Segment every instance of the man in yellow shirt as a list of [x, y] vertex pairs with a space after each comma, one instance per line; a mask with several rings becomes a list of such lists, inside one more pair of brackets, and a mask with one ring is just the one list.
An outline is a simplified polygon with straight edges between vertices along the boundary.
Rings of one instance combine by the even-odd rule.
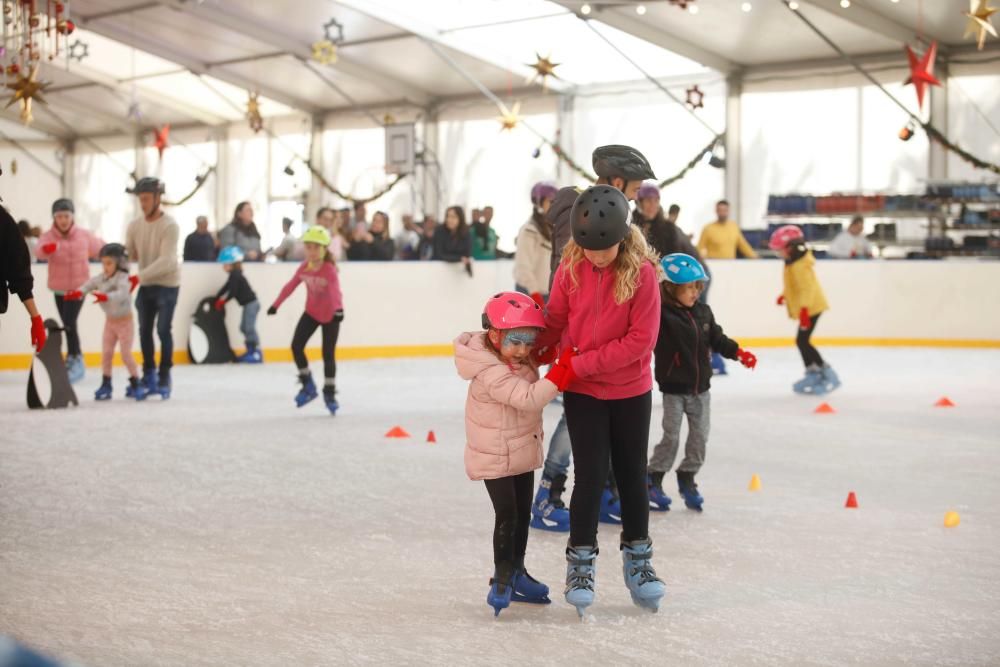
[[729, 219], [730, 206], [727, 200], [720, 200], [716, 206], [717, 220], [706, 225], [702, 230], [697, 246], [699, 252], [705, 259], [735, 259], [737, 255], [737, 248], [744, 258], [757, 258], [757, 254], [746, 240], [736, 222]]

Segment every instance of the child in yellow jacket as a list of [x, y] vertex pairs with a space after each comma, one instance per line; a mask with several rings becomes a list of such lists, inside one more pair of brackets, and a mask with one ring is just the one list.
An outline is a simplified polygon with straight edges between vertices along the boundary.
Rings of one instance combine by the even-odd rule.
[[796, 393], [819, 395], [832, 391], [841, 385], [837, 375], [812, 344], [810, 339], [821, 315], [829, 306], [814, 270], [816, 259], [807, 247], [800, 228], [794, 225], [786, 225], [775, 230], [769, 241], [769, 247], [782, 253], [785, 261], [783, 293], [778, 297], [777, 304], [786, 306], [790, 318], [800, 321], [796, 341], [806, 369], [805, 377], [792, 385]]

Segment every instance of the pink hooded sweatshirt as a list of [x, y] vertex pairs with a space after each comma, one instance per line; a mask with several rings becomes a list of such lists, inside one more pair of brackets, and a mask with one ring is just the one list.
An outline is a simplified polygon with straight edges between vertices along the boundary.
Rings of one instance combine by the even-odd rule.
[[333, 264], [323, 261], [316, 270], [310, 270], [308, 262], [303, 262], [297, 269], [293, 276], [282, 289], [273, 304], [277, 308], [288, 298], [299, 284], [304, 282], [307, 290], [305, 312], [322, 325], [333, 320], [336, 311], [343, 309], [343, 301], [337, 269]]
[[[35, 256], [40, 260], [48, 260], [48, 286], [50, 290], [59, 293], [77, 289], [90, 278], [88, 260], [97, 258], [104, 243], [99, 237], [74, 223], [64, 236], [54, 225], [40, 236]], [[53, 253], [46, 253], [41, 249], [48, 243], [55, 243], [57, 247]]]
[[471, 381], [466, 402], [466, 427], [467, 443], [464, 456], [467, 475], [473, 480], [494, 479], [517, 475], [540, 468], [543, 462], [543, 431], [542, 410], [558, 393], [556, 386], [548, 380], [540, 380], [537, 370], [530, 364], [509, 365], [498, 358], [487, 346], [484, 333], [461, 333], [454, 342], [456, 368], [463, 379]]
[[652, 389], [651, 358], [658, 334], [661, 304], [657, 272], [651, 262], [644, 262], [640, 270], [638, 287], [632, 299], [620, 305], [615, 302], [614, 291], [615, 273], [612, 267], [599, 269], [584, 258], [576, 266], [579, 287], [574, 288], [564, 264], [560, 264], [554, 277], [546, 312], [546, 327], [535, 344], [539, 348], [557, 344], [561, 350], [576, 347], [578, 352], [571, 362], [577, 378], [565, 391], [585, 394], [603, 400], [623, 399], [640, 395]]

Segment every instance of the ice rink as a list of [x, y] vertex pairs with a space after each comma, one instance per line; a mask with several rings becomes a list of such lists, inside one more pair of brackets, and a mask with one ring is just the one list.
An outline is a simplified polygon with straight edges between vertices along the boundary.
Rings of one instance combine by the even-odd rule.
[[[703, 515], [680, 509], [650, 516], [656, 568], [669, 590], [657, 615], [634, 608], [624, 587], [615, 527], [601, 526], [596, 602], [584, 623], [562, 599], [565, 535], [531, 531], [527, 561], [530, 572], [553, 589], [549, 607], [514, 605], [495, 620], [485, 601], [491, 564], [492, 509], [482, 484], [468, 481], [463, 466], [465, 390], [450, 359], [354, 361], [339, 364], [341, 414], [331, 419], [319, 400], [298, 411], [291, 401], [296, 389], [292, 365], [176, 367], [172, 400], [124, 401], [125, 370], [115, 369], [115, 401], [94, 404], [99, 371], [89, 368], [76, 410], [28, 412], [25, 405], [26, 372], [0, 372], [0, 633], [86, 666], [415, 664], [796, 665], [997, 665], [1000, 652], [1000, 350], [823, 348], [845, 385], [827, 398], [837, 414], [815, 415], [819, 399], [794, 395], [789, 387], [802, 373], [795, 348], [757, 350], [761, 365], [753, 374], [730, 363], [730, 375], [713, 382], [713, 428], [700, 485], [707, 502]], [[387, 440], [384, 433], [398, 424], [414, 435], [410, 440]], [[947, 510], [960, 512], [960, 527], [943, 527]], [[546, 408], [547, 432], [555, 425], [560, 407]], [[660, 408], [654, 408], [651, 440], [659, 439]], [[957, 403], [955, 408], [931, 407], [944, 394]], [[843, 508], [848, 492], [856, 491], [859, 509]], [[754, 473], [763, 480], [760, 492], [747, 491]], [[439, 442], [424, 442], [432, 428]]]

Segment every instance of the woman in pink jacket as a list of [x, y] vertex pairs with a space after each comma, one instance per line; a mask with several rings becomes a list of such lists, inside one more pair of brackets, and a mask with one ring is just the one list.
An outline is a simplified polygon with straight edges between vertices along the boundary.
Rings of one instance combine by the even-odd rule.
[[611, 461], [620, 494], [622, 523], [621, 544], [624, 578], [635, 605], [656, 611], [666, 589], [651, 566], [652, 548], [648, 533], [647, 448], [651, 411], [651, 360], [658, 333], [660, 305], [658, 262], [639, 229], [630, 224], [629, 202], [621, 191], [609, 185], [594, 185], [580, 194], [570, 213], [572, 236], [554, 276], [547, 307], [546, 328], [538, 343], [540, 349], [557, 345], [563, 350], [575, 349], [576, 355], [569, 364], [569, 382], [563, 399], [575, 465], [575, 479], [570, 511], [570, 536], [567, 552], [567, 583], [565, 597], [581, 616], [594, 599], [594, 568], [598, 551], [596, 538], [600, 504]]
[[343, 302], [335, 260], [329, 251], [331, 239], [328, 231], [323, 227], [316, 225], [307, 229], [302, 238], [306, 258], [266, 312], [274, 316], [281, 305], [302, 282], [306, 284], [306, 300], [305, 311], [300, 318], [293, 335], [291, 348], [302, 386], [295, 398], [297, 407], [301, 407], [319, 396], [310, 371], [305, 351], [306, 344], [317, 328], [322, 328], [322, 351], [325, 381], [323, 389], [324, 403], [333, 416], [340, 407], [336, 399], [336, 372], [335, 351], [341, 323], [344, 317]]
[[487, 601], [497, 615], [513, 601], [547, 604], [549, 588], [527, 574], [524, 564], [534, 484], [533, 471], [542, 466], [542, 410], [557, 394], [568, 370], [565, 356], [542, 381], [531, 358], [532, 347], [545, 322], [541, 309], [529, 296], [513, 292], [502, 292], [489, 299], [482, 315], [483, 333], [463, 333], [454, 342], [456, 366], [461, 377], [470, 382], [466, 406], [466, 432], [465, 467], [470, 480], [484, 480], [496, 513], [493, 539], [495, 568]]
[[66, 334], [67, 346], [66, 365], [70, 380], [73, 384], [84, 377], [84, 369], [79, 338], [76, 325], [83, 303], [82, 301], [66, 301], [65, 293], [76, 289], [89, 279], [88, 260], [97, 258], [105, 242], [89, 231], [76, 225], [74, 219], [75, 209], [72, 200], [61, 197], [52, 204], [53, 226], [40, 237], [36, 255], [38, 260], [48, 260], [48, 286], [55, 294], [55, 302]]

